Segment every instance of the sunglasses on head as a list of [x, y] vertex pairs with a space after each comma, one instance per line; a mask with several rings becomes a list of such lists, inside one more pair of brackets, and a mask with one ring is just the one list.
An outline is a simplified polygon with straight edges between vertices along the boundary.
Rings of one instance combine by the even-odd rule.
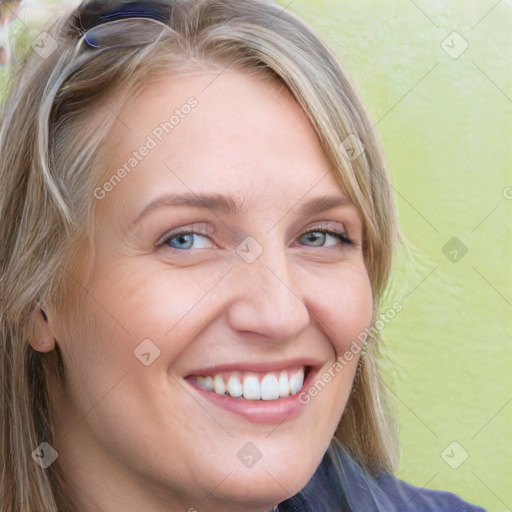
[[145, 44], [154, 40], [155, 35], [140, 27], [138, 20], [144, 19], [157, 24], [162, 28], [168, 26], [174, 6], [171, 0], [123, 0], [111, 1], [94, 0], [86, 4], [76, 15], [74, 22], [75, 27], [81, 32], [83, 41], [91, 48], [102, 48]]

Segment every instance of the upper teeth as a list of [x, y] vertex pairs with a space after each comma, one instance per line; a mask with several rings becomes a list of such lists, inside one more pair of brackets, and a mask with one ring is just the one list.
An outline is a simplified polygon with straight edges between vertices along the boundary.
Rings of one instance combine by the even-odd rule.
[[233, 397], [242, 397], [248, 400], [274, 400], [296, 394], [303, 387], [305, 367], [301, 367], [293, 370], [284, 370], [266, 373], [242, 372], [237, 371], [233, 372], [216, 374], [209, 376], [193, 376], [194, 379], [200, 387], [209, 391], [213, 391], [219, 395], [228, 394]]

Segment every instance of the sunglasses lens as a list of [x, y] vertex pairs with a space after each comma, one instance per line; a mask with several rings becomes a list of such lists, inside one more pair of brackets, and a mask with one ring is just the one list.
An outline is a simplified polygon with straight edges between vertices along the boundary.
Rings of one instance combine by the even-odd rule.
[[168, 23], [171, 17], [171, 13], [174, 7], [173, 3], [169, 0], [89, 0], [84, 6], [76, 15], [76, 26], [81, 28], [86, 31], [90, 30], [99, 25], [125, 19], [136, 18], [146, 18], [155, 20], [164, 23]]
[[89, 30], [84, 37], [85, 41], [90, 47], [95, 48], [129, 47], [146, 45], [154, 41], [164, 32], [167, 27], [163, 24], [150, 19], [151, 23], [148, 23], [148, 18], [130, 18], [132, 19], [117, 20], [103, 24]]

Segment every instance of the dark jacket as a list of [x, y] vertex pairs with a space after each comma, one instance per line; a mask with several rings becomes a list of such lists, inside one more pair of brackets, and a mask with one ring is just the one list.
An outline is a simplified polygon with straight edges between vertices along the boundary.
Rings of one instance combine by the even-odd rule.
[[280, 512], [486, 512], [484, 508], [470, 504], [451, 492], [422, 488], [412, 485], [386, 473], [371, 476], [347, 451], [330, 448], [324, 457], [321, 464], [311, 480], [301, 492], [277, 506], [274, 510]]

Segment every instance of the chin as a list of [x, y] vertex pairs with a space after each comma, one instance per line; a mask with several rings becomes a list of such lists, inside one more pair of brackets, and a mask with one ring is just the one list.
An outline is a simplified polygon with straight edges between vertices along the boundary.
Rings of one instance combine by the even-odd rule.
[[241, 474], [235, 477], [233, 473], [226, 479], [225, 484], [220, 486], [214, 493], [217, 499], [223, 500], [229, 503], [236, 503], [240, 504], [240, 510], [251, 508], [269, 509], [281, 502], [289, 498], [298, 492], [305, 486], [309, 479], [308, 477], [301, 478], [296, 475], [292, 478], [284, 478], [280, 476], [273, 478], [273, 473], [260, 472]]
[[295, 461], [291, 463], [284, 463], [285, 454], [280, 456], [277, 452], [274, 460], [265, 464], [262, 459], [251, 468], [226, 468], [225, 475], [230, 474], [214, 493], [217, 499], [222, 499], [232, 503], [243, 503], [246, 507], [265, 508], [269, 509], [273, 506], [291, 497], [304, 488], [317, 469], [317, 464], [309, 463], [303, 460]]

